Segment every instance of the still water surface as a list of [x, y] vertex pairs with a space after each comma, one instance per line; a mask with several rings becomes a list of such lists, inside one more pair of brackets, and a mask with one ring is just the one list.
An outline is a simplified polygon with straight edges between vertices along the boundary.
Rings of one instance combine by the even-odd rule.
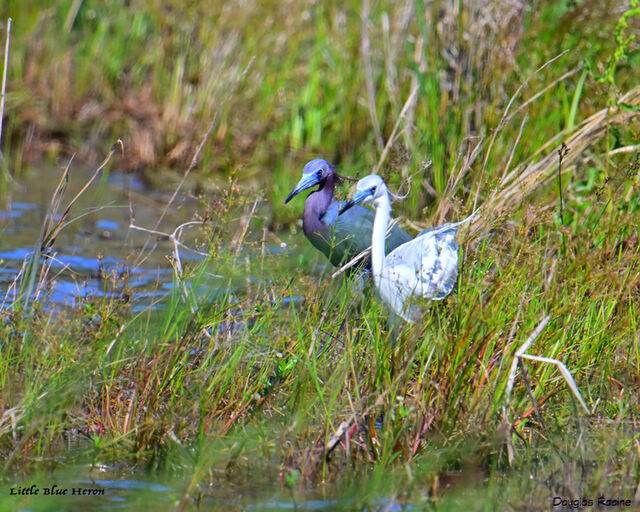
[[[179, 225], [192, 219], [199, 205], [195, 199], [183, 196], [178, 196], [160, 224], [155, 226], [170, 196], [170, 192], [149, 190], [137, 176], [112, 172], [96, 180], [75, 205], [67, 219], [71, 222], [62, 229], [56, 240], [50, 273], [51, 284], [46, 293], [46, 302], [50, 305], [73, 305], [86, 298], [95, 298], [120, 294], [134, 299], [136, 308], [144, 308], [171, 287], [172, 271], [168, 259], [173, 247], [168, 239], [130, 228], [131, 221], [143, 228], [170, 233]], [[12, 285], [26, 258], [32, 253], [38, 241], [53, 192], [62, 174], [62, 169], [33, 169], [23, 173], [0, 199], [0, 303], [6, 294], [6, 301], [11, 302], [14, 296]], [[90, 177], [90, 172], [72, 170], [60, 213]], [[195, 258], [194, 254], [184, 251], [180, 256], [185, 259]], [[109, 285], [109, 281], [122, 283], [121, 287]]]
[[3, 484], [3, 493], [7, 498], [0, 506], [0, 510], [17, 510], [25, 512], [57, 510], [74, 512], [124, 510], [162, 511], [173, 510], [223, 510], [227, 512], [242, 511], [317, 511], [322, 512], [356, 510], [371, 512], [393, 512], [421, 510], [421, 508], [407, 503], [403, 500], [382, 498], [363, 501], [348, 491], [341, 498], [331, 497], [338, 489], [313, 490], [289, 489], [277, 483], [277, 473], [273, 473], [269, 479], [266, 474], [257, 475], [247, 472], [247, 479], [241, 482], [234, 478], [221, 477], [209, 485], [190, 488], [190, 478], [159, 476], [152, 477], [143, 473], [124, 469], [119, 470], [111, 469], [106, 466], [61, 467], [47, 475], [39, 475], [24, 479], [18, 485], [7, 480]]

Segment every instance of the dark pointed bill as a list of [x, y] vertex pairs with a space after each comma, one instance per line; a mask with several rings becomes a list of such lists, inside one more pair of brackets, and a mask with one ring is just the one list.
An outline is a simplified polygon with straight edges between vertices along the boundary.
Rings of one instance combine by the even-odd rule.
[[296, 186], [287, 197], [283, 203], [286, 204], [294, 197], [301, 192], [316, 185], [320, 183], [318, 173], [314, 173], [308, 174], [303, 175], [303, 176]]
[[365, 200], [369, 196], [373, 194], [373, 190], [366, 190], [364, 191], [357, 191], [353, 196], [339, 211], [339, 215], [343, 213], [355, 205]]

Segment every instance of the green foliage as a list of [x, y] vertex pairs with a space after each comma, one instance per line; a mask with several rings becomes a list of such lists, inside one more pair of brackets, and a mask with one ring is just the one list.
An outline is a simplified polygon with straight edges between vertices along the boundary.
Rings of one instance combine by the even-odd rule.
[[629, 19], [633, 17], [640, 17], [640, 9], [638, 0], [630, 0], [630, 6], [623, 14], [618, 21], [615, 28], [615, 35], [616, 47], [613, 55], [607, 61], [605, 80], [615, 87], [615, 72], [620, 63], [627, 59], [630, 46], [636, 38], [635, 34], [625, 37], [625, 30], [628, 29]]
[[[61, 455], [96, 466], [126, 462], [154, 474], [174, 473], [180, 493], [173, 502], [197, 505], [238, 474], [254, 476], [265, 487], [279, 479], [283, 494], [297, 502], [318, 481], [334, 485], [351, 510], [370, 510], [379, 497], [443, 509], [512, 503], [526, 508], [569, 486], [588, 495], [623, 488], [639, 463], [627, 425], [637, 423], [640, 352], [638, 345], [638, 153], [638, 95], [621, 95], [637, 86], [636, 1], [619, 18], [606, 2], [557, 2], [526, 11], [507, 1], [480, 13], [471, 2], [425, 2], [361, 4], [263, 2], [259, 5], [137, 1], [104, 3], [64, 1], [54, 10], [45, 2], [8, 2], [0, 14], [16, 16], [7, 115], [14, 167], [34, 150], [26, 125], [37, 127], [39, 143], [56, 141], [80, 147], [122, 135], [131, 167], [151, 172], [163, 165], [183, 170], [214, 116], [216, 120], [195, 172], [216, 178], [215, 197], [203, 215], [202, 246], [210, 258], [177, 271], [171, 292], [158, 308], [138, 312], [115, 299], [89, 301], [64, 312], [47, 310], [40, 302], [19, 301], [0, 321], [0, 450], [4, 472], [54, 466]], [[365, 174], [384, 156], [381, 172], [394, 187], [410, 186], [409, 196], [393, 209], [422, 224], [462, 217], [483, 205], [481, 222], [462, 234], [462, 264], [457, 292], [444, 302], [430, 304], [422, 322], [393, 333], [371, 285], [362, 286], [352, 277], [329, 278], [331, 271], [306, 242], [292, 220], [302, 210], [302, 199], [280, 206], [310, 156], [326, 156], [345, 174]], [[521, 369], [508, 401], [506, 394], [514, 354], [547, 313], [552, 318], [529, 352], [560, 360], [569, 368], [594, 415], [586, 421], [555, 366], [528, 362], [525, 380]], [[269, 243], [271, 231], [288, 227], [285, 252]], [[261, 186], [268, 203], [254, 206], [251, 186]], [[551, 161], [528, 181], [516, 181], [551, 155]], [[553, 158], [564, 140], [572, 140], [561, 166]], [[572, 138], [591, 121], [597, 126], [582, 139]], [[446, 490], [457, 474], [465, 492]], [[77, 431], [73, 454], [63, 443]], [[607, 115], [593, 122], [591, 116], [608, 107]], [[590, 461], [605, 469], [589, 474]]]

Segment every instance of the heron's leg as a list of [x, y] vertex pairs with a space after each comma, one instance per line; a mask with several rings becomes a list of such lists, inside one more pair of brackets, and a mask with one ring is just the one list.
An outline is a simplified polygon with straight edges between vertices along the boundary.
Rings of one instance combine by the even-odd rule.
[[403, 324], [404, 320], [398, 315], [390, 311], [389, 325], [390, 331], [390, 338], [392, 346], [395, 346], [398, 340]]
[[396, 365], [396, 360], [395, 356], [398, 343], [404, 322], [401, 317], [390, 311], [389, 324], [389, 337], [391, 345], [390, 350], [390, 377], [393, 381]]

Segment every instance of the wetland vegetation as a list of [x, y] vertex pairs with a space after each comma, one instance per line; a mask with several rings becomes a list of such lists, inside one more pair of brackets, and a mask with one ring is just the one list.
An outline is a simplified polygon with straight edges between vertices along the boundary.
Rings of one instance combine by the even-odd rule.
[[[5, 248], [19, 235], [14, 213], [31, 192], [21, 187], [34, 168], [45, 169], [50, 195], [22, 267], [0, 260], [3, 287], [0, 314], [0, 510], [100, 509], [114, 506], [155, 510], [460, 510], [542, 510], [610, 499], [608, 507], [629, 508], [640, 504], [640, 334], [639, 161], [640, 119], [640, 5], [637, 0], [494, 1], [204, 2], [163, 1], [7, 0], [0, 7], [3, 38], [12, 19], [0, 161], [0, 237]], [[307, 160], [326, 157], [342, 174], [361, 177], [375, 170], [407, 198], [392, 205], [403, 227], [413, 234], [426, 226], [463, 219], [479, 207], [479, 215], [460, 232], [460, 274], [455, 292], [444, 301], [428, 305], [422, 322], [404, 326], [394, 343], [374, 287], [335, 271], [301, 234], [302, 196], [282, 205]], [[114, 272], [99, 264], [93, 271], [98, 290], [63, 303], [50, 300], [58, 274], [50, 268], [72, 243], [65, 236], [99, 208], [101, 180], [125, 173], [139, 177], [148, 189], [166, 192], [153, 220], [132, 215], [147, 192], [123, 195], [131, 229], [144, 237], [119, 255], [127, 265]], [[153, 256], [172, 271], [150, 300], [137, 292], [134, 271]], [[528, 341], [528, 353], [564, 363], [590, 412], [584, 410], [557, 365], [517, 358], [516, 352]], [[197, 204], [188, 220], [169, 216], [185, 196]]]

